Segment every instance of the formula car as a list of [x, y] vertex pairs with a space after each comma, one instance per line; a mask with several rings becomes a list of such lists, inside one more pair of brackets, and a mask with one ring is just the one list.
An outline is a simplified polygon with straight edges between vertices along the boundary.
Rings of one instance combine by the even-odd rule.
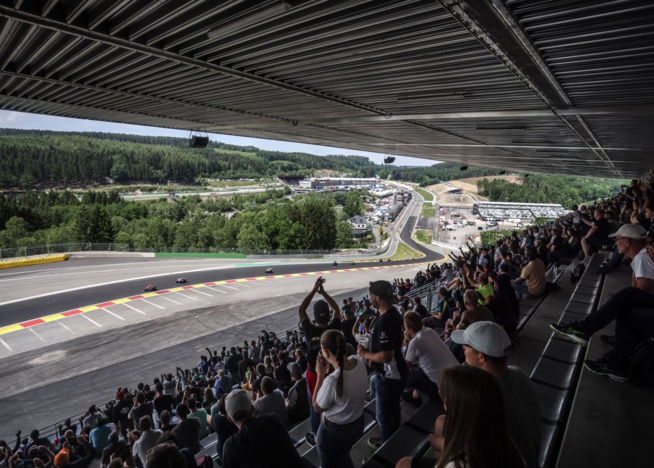
[[274, 272], [273, 268], [267, 268], [265, 271], [266, 274], [270, 274], [274, 273]]
[[156, 285], [149, 285], [143, 290], [146, 292], [150, 292], [157, 291], [157, 289]]
[[176, 280], [176, 283], [181, 284], [187, 283], [187, 279], [182, 277], [181, 277]]

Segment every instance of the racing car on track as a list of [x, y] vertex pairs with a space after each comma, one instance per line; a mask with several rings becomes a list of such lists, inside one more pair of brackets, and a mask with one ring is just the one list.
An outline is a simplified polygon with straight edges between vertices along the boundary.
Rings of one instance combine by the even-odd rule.
[[267, 268], [265, 271], [266, 274], [270, 274], [274, 273], [274, 272], [273, 268]]
[[177, 285], [178, 284], [182, 284], [187, 283], [187, 279], [182, 277], [181, 277], [176, 280]]
[[157, 289], [156, 285], [147, 285], [144, 291], [146, 292], [150, 292], [157, 291]]

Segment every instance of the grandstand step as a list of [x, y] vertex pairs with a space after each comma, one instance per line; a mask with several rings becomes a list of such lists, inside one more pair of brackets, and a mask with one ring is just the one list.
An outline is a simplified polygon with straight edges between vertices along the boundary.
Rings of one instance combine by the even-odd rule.
[[429, 446], [428, 434], [415, 429], [405, 424], [400, 427], [373, 456], [373, 459], [392, 467], [403, 457], [420, 457], [426, 452]]
[[556, 423], [560, 422], [564, 413], [570, 403], [571, 395], [571, 391], [558, 389], [536, 382], [532, 382], [541, 407], [541, 418], [549, 423]]
[[434, 432], [434, 424], [437, 417], [445, 413], [445, 411], [442, 403], [427, 400], [406, 423], [406, 424], [421, 432], [428, 434]]
[[564, 310], [571, 313], [583, 315], [588, 315], [593, 309], [593, 305], [589, 304], [569, 303]]
[[543, 356], [560, 361], [570, 363], [577, 363], [582, 350], [580, 346], [569, 341], [558, 338], [553, 336], [548, 343], [543, 353]]
[[311, 431], [311, 426], [309, 417], [307, 419], [297, 424], [294, 428], [289, 431], [289, 435], [296, 448], [304, 443], [306, 434]]
[[560, 389], [570, 389], [575, 381], [580, 369], [580, 364], [574, 363], [575, 364], [564, 363], [545, 357], [541, 357], [537, 363], [534, 370], [531, 375], [531, 379], [540, 383], [547, 384]]
[[556, 446], [556, 442], [559, 438], [561, 430], [559, 426], [541, 422], [541, 450], [539, 458], [539, 463], [540, 467], [547, 467], [551, 466], [556, 456], [558, 448]]
[[308, 467], [320, 467], [320, 462], [317, 449], [316, 447], [313, 447], [303, 455], [302, 458], [305, 463]]

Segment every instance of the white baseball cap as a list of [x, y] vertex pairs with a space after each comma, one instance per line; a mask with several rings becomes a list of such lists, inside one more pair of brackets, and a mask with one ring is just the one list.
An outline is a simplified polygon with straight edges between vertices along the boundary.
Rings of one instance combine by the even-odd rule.
[[613, 238], [618, 236], [632, 239], [646, 239], [647, 235], [646, 230], [639, 224], [626, 224], [621, 226], [618, 231], [614, 233], [609, 235], [609, 237]]
[[252, 401], [249, 394], [245, 390], [239, 389], [230, 391], [225, 400], [225, 407], [227, 415], [233, 420], [241, 420], [245, 418], [252, 408]]
[[503, 357], [507, 355], [507, 351], [511, 345], [511, 341], [504, 329], [494, 322], [486, 321], [480, 321], [470, 325], [464, 330], [456, 330], [452, 332], [451, 337], [452, 341], [458, 344], [466, 345], [485, 355], [493, 357]]

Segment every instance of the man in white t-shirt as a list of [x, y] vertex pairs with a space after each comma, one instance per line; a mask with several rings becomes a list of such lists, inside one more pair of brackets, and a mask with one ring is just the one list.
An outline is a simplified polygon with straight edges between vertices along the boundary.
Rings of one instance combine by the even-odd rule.
[[405, 358], [411, 369], [404, 395], [405, 400], [413, 402], [419, 401], [419, 392], [425, 394], [430, 400], [439, 401], [438, 390], [438, 385], [441, 369], [459, 364], [455, 357], [434, 330], [423, 326], [422, 317], [417, 312], [408, 312], [404, 315], [405, 335], [405, 341], [407, 348]]
[[616, 336], [603, 338], [603, 340], [615, 345], [616, 349], [605, 358], [597, 361], [586, 360], [585, 367], [592, 372], [608, 376], [614, 380], [621, 382], [627, 382], [627, 370], [631, 353], [638, 344], [649, 336], [654, 336], [654, 263], [647, 252], [647, 236], [644, 227], [634, 224], [627, 224], [610, 236], [615, 238], [619, 252], [633, 259], [631, 265], [632, 271], [632, 286], [619, 291], [598, 309], [582, 321], [568, 324], [551, 324], [550, 328], [560, 336], [583, 346], [587, 345], [591, 336], [616, 320]]

